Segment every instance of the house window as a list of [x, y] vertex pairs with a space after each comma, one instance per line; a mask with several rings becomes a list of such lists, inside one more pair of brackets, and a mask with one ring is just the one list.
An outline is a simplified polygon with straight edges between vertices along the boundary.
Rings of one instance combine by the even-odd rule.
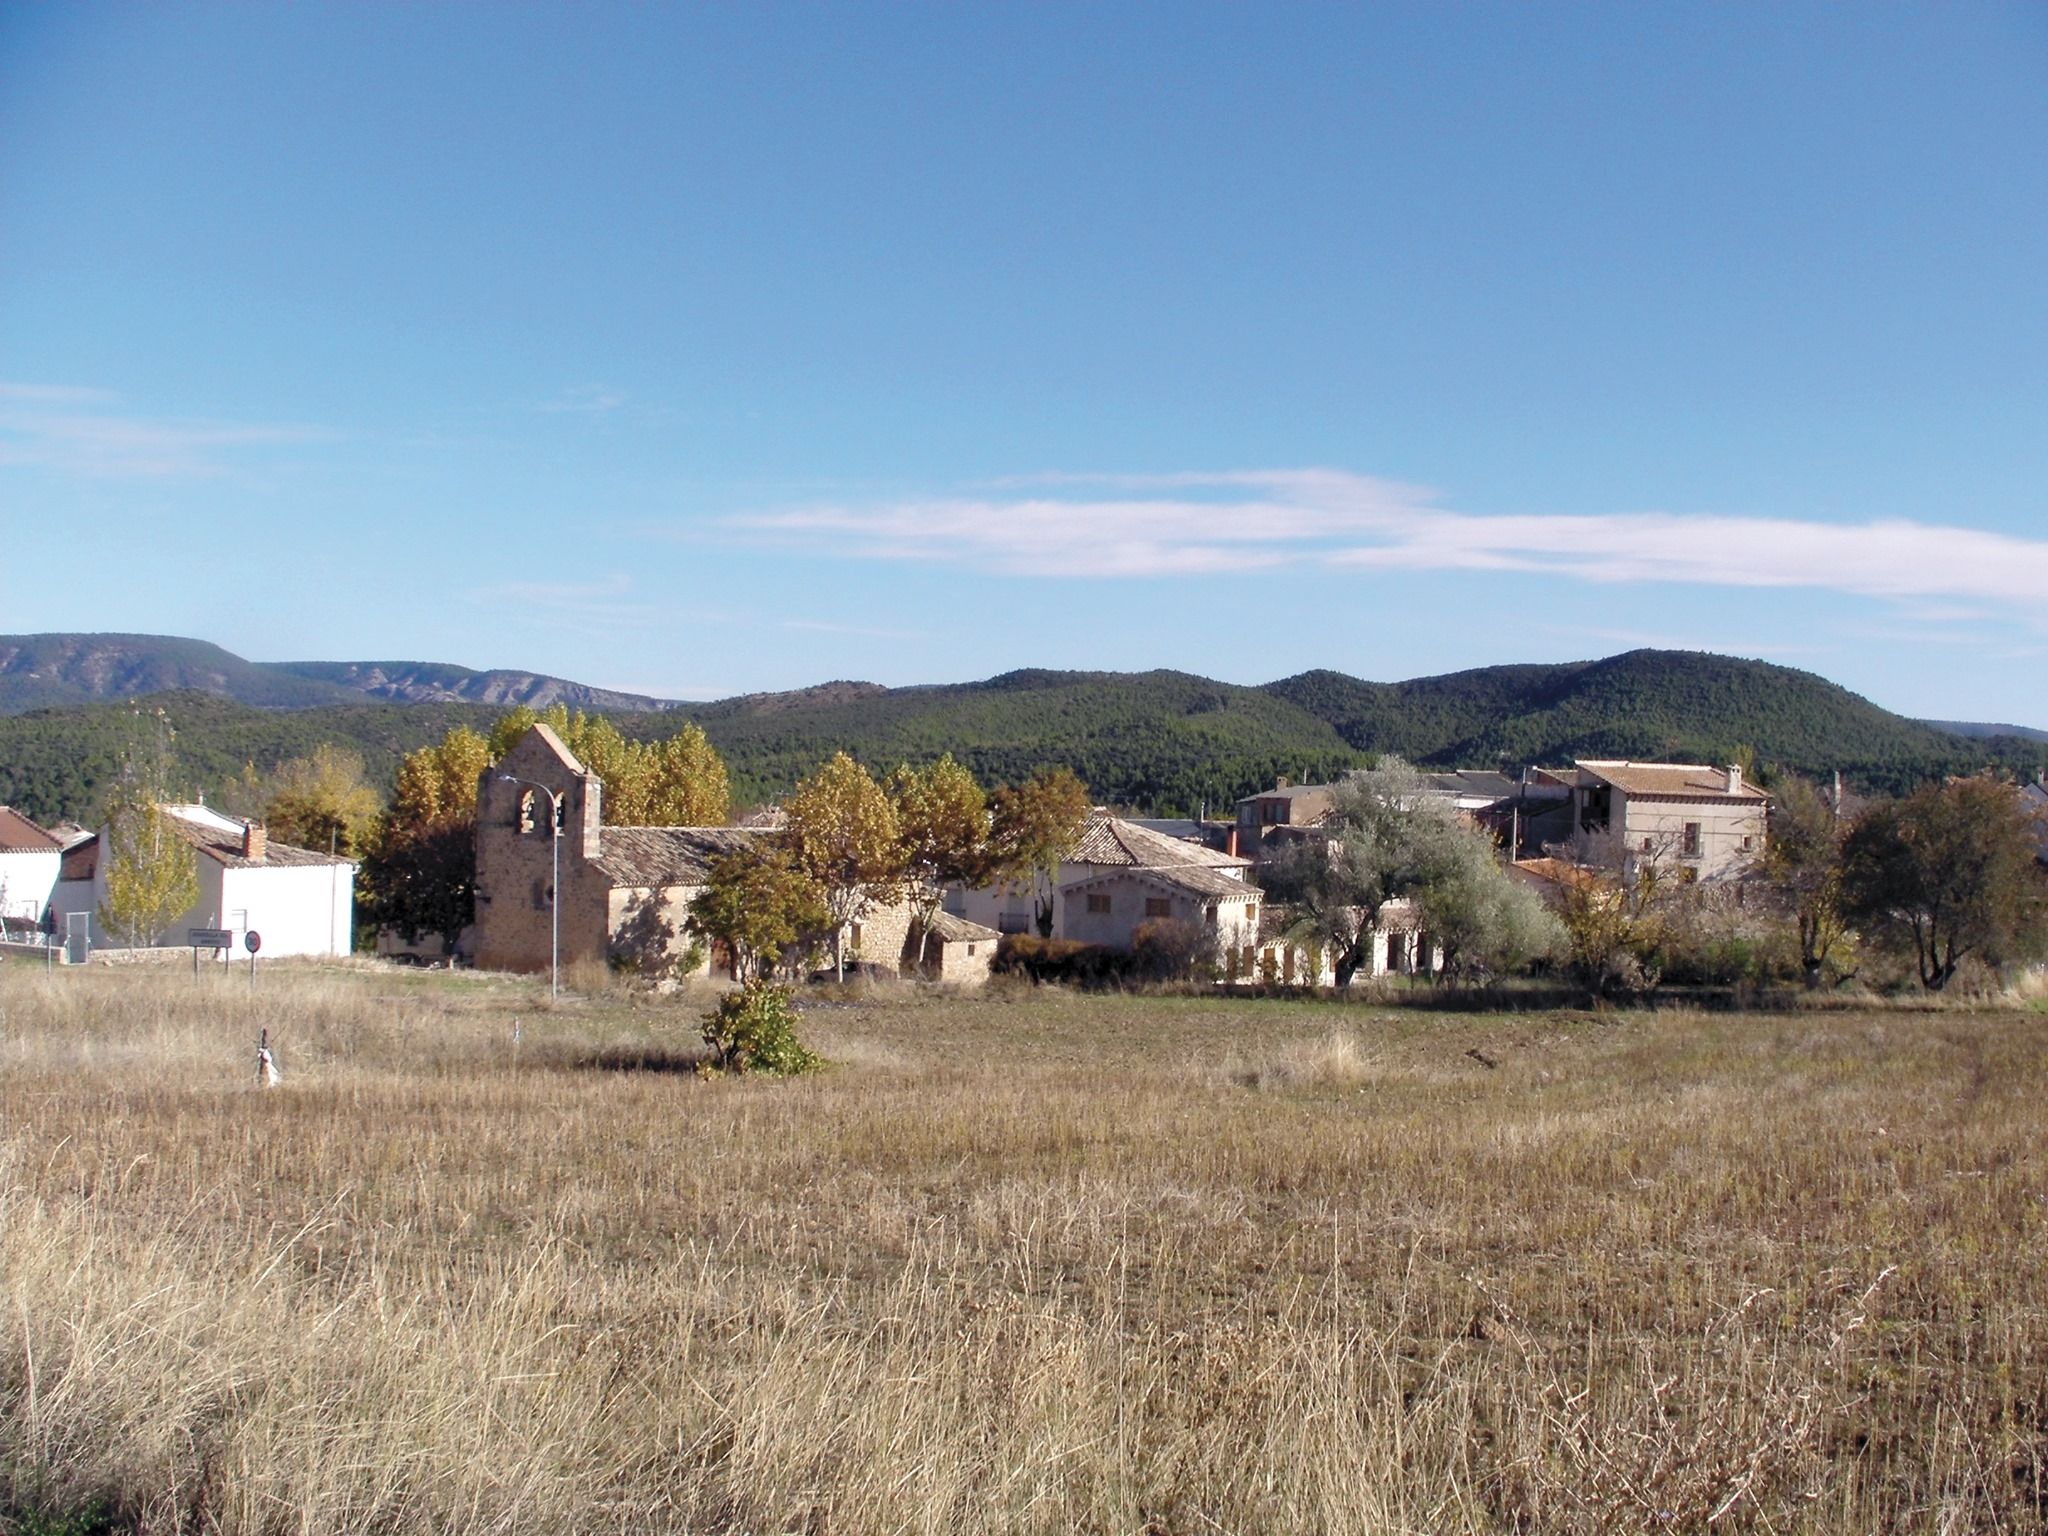
[[1007, 934], [1020, 934], [1026, 932], [1029, 926], [1029, 918], [1024, 913], [1005, 912], [998, 915], [997, 926], [999, 932]]
[[1205, 919], [1208, 925], [1214, 927], [1218, 922], [1218, 906], [1211, 904], [1205, 908]]
[[1166, 898], [1145, 898], [1145, 915], [1149, 918], [1162, 918], [1171, 916], [1171, 900]]
[[966, 947], [966, 953], [969, 958], [976, 956], [976, 944], [973, 942], [969, 942]]
[[534, 791], [526, 790], [520, 796], [517, 812], [517, 828], [520, 833], [527, 834], [535, 831], [537, 823], [537, 798]]
[[1258, 907], [1254, 905], [1248, 905], [1245, 911], [1245, 922], [1249, 925], [1255, 925], [1258, 919]]
[[1086, 910], [1092, 914], [1108, 914], [1111, 910], [1111, 897], [1107, 894], [1088, 894], [1086, 904]]
[[1699, 856], [1701, 845], [1701, 824], [1694, 822], [1686, 822], [1683, 827], [1681, 852], [1684, 856], [1695, 857]]
[[1739, 847], [1741, 852], [1753, 852], [1755, 840], [1753, 835], [1744, 835], [1740, 838]]

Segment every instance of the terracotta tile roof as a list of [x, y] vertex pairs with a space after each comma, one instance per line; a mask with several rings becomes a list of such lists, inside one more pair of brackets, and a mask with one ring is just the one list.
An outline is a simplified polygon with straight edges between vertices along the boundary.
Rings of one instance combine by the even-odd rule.
[[720, 858], [756, 846], [765, 833], [761, 829], [722, 827], [640, 827], [604, 826], [596, 865], [619, 887], [652, 889], [706, 884], [712, 864]]
[[997, 942], [1003, 937], [999, 932], [957, 915], [942, 910], [934, 915], [929, 934], [943, 942]]
[[8, 807], [0, 806], [0, 853], [27, 852], [49, 853], [59, 851], [62, 845], [57, 839], [24, 816]]
[[1769, 795], [1745, 779], [1733, 795], [1729, 794], [1727, 769], [1697, 765], [1582, 760], [1578, 765], [1582, 772], [1633, 795], [1653, 795], [1691, 799], [1768, 801]]
[[197, 850], [228, 868], [247, 869], [348, 865], [355, 861], [338, 856], [301, 848], [273, 840], [267, 840], [263, 859], [253, 859], [242, 856], [243, 842], [241, 834], [184, 818], [174, 813], [168, 818], [174, 829]]
[[1131, 821], [1099, 812], [1090, 817], [1068, 858], [1068, 862], [1123, 867], [1163, 868], [1181, 866], [1216, 868], [1248, 868], [1251, 861], [1148, 829]]
[[1159, 867], [1138, 865], [1115, 867], [1102, 867], [1064, 879], [1061, 884], [1062, 891], [1076, 890], [1098, 882], [1126, 877], [1176, 889], [1203, 899], [1232, 899], [1258, 901], [1264, 896], [1260, 888], [1210, 867], [1189, 864]]

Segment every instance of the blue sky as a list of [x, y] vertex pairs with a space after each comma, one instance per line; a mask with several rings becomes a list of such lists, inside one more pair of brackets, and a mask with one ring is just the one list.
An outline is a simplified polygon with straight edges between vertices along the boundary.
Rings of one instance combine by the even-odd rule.
[[526, 668], [665, 695], [706, 696], [853, 676], [894, 683], [971, 679], [1019, 666], [1174, 667], [1250, 683], [1321, 665], [1382, 679], [1663, 644], [1761, 657], [1819, 672], [1902, 712], [2048, 723], [2048, 6], [2022, 5], [798, 7], [9, 6], [0, 17], [0, 631], [118, 629], [199, 635], [256, 659], [427, 659]]

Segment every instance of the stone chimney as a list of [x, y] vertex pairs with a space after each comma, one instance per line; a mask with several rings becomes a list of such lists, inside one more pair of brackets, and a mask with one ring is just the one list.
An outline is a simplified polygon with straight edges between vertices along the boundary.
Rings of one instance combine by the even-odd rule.
[[1285, 789], [1290, 787], [1290, 780], [1288, 776], [1282, 775], [1277, 775], [1276, 780], [1275, 789]]
[[241, 854], [243, 858], [255, 862], [264, 862], [267, 852], [267, 836], [264, 824], [260, 821], [250, 820], [244, 823]]
[[1739, 794], [1742, 789], [1742, 771], [1739, 765], [1731, 765], [1726, 769], [1727, 779], [1727, 792], [1731, 795]]

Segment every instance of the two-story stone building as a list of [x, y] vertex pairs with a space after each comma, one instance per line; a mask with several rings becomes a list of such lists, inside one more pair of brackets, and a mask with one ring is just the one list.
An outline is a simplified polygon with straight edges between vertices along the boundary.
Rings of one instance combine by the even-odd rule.
[[1647, 863], [1680, 870], [1699, 881], [1726, 878], [1747, 869], [1762, 852], [1766, 838], [1769, 794], [1746, 781], [1739, 766], [1720, 768], [1697, 765], [1580, 759], [1572, 789], [1573, 826], [1572, 851], [1577, 862], [1614, 869], [1629, 879]]

